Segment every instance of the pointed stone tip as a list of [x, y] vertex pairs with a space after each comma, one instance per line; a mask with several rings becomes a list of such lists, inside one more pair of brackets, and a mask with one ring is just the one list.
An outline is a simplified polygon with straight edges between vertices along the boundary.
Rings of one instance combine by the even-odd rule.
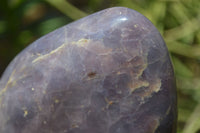
[[[126, 29], [124, 28], [131, 29], [135, 29], [133, 28], [143, 31], [141, 30], [146, 30], [146, 32], [152, 31], [157, 32], [159, 32], [157, 30], [151, 22], [144, 16], [135, 10], [124, 7], [110, 7], [112, 8], [105, 9], [103, 10], [88, 16], [79, 20], [74, 23], [72, 23], [65, 27], [73, 27], [73, 25], [76, 25], [76, 28], [82, 30], [80, 31], [93, 32], [93, 33], [96, 32], [103, 30], [122, 29]], [[87, 18], [90, 17], [90, 19]]]
[[118, 6], [116, 7], [112, 7], [102, 10], [103, 11], [107, 11], [105, 10], [109, 11], [122, 12], [127, 12], [128, 11], [140, 13], [132, 9], [126, 7]]

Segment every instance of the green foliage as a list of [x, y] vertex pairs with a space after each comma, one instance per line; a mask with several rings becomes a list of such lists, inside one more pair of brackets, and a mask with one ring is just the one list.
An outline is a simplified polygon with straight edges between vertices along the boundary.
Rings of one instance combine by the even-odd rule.
[[174, 66], [176, 76], [178, 92], [178, 111], [179, 115], [178, 120], [178, 126], [177, 133], [200, 133], [200, 56], [200, 0], [67, 0], [7, 0], [9, 1], [3, 0], [0, 3], [0, 73], [2, 73], [8, 63], [16, 54], [33, 41], [43, 35], [55, 29], [82, 17], [99, 10], [114, 6], [123, 6], [131, 8], [141, 13], [151, 20], [154, 25], [156, 26], [163, 36], [166, 42], [171, 55]]

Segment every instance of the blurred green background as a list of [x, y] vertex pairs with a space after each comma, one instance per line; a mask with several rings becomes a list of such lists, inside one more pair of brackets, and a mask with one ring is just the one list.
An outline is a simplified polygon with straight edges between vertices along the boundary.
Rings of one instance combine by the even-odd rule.
[[106, 8], [116, 6], [123, 6], [131, 8], [141, 13], [151, 20], [152, 22], [158, 29], [163, 36], [166, 42], [172, 58], [176, 76], [178, 93], [178, 126], [177, 133], [200, 133], [200, 1], [198, 0], [67, 0], [1, 0], [0, 3], [0, 76], [8, 64], [14, 57], [18, 53], [29, 44], [40, 37], [54, 30], [55, 29], [87, 15]]

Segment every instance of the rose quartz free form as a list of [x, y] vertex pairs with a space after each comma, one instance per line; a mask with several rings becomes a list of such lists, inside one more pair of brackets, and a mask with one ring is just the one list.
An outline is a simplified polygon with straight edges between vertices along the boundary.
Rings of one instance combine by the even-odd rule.
[[166, 46], [159, 32], [149, 20], [139, 13], [133, 10], [122, 7], [114, 7], [93, 14], [60, 28], [42, 37], [30, 45], [24, 50], [13, 60], [4, 73], [0, 82], [0, 133], [176, 133], [176, 90], [173, 70]]

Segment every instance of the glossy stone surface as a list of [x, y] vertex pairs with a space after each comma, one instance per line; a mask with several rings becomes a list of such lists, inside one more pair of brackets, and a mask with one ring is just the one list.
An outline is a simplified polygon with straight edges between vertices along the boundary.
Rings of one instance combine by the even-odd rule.
[[0, 133], [175, 133], [176, 127], [176, 94], [173, 70], [165, 44], [161, 36], [157, 30], [147, 18], [135, 11], [127, 8], [120, 7], [116, 7], [101, 11], [84, 18], [58, 29], [43, 37], [33, 43], [19, 54], [11, 63], [6, 70], [0, 81]]

